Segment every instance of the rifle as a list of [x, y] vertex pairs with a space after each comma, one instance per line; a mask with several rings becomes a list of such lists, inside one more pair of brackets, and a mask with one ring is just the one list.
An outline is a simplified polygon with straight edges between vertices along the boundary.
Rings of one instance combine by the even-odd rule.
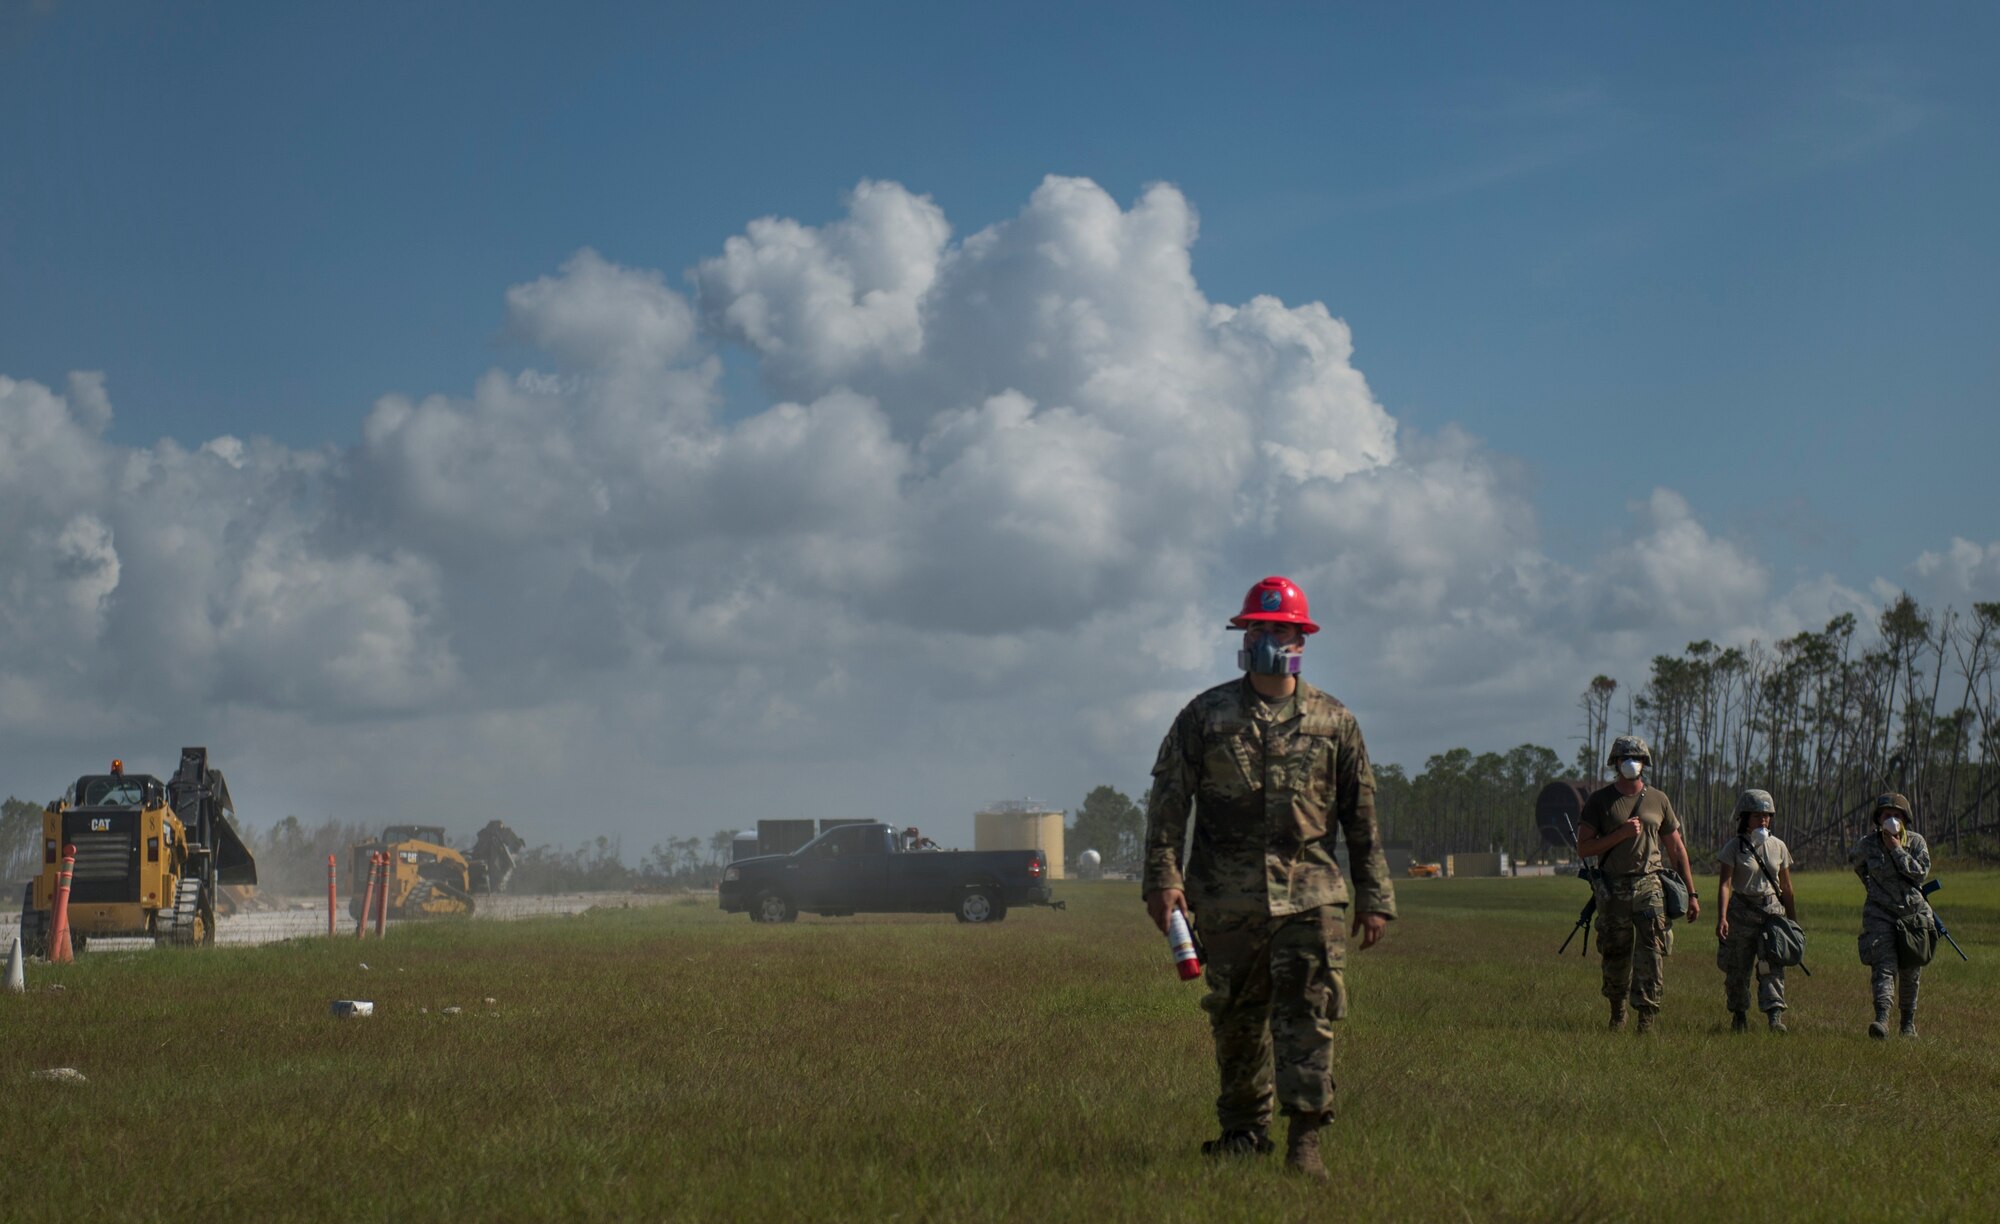
[[1598, 869], [1591, 866], [1583, 866], [1578, 873], [1578, 878], [1592, 885], [1592, 892], [1590, 898], [1582, 908], [1574, 926], [1558, 950], [1558, 955], [1564, 954], [1569, 944], [1580, 930], [1584, 933], [1584, 940], [1579, 954], [1587, 956], [1589, 937], [1589, 927], [1598, 904], [1594, 883], [1601, 877]]
[[[1962, 960], [1969, 960], [1962, 948], [1958, 945], [1933, 906], [1932, 910], [1934, 927], [1937, 933], [1947, 941], [1960, 956]], [[1942, 881], [1934, 879], [1921, 886], [1920, 892], [1927, 898], [1943, 887]]]
[[[1558, 955], [1564, 954], [1569, 944], [1580, 930], [1584, 933], [1584, 940], [1579, 954], [1587, 957], [1590, 924], [1598, 904], [1596, 883], [1602, 876], [1597, 866], [1585, 864], [1579, 868], [1578, 878], [1591, 885], [1591, 896], [1581, 910], [1574, 926], [1559, 948]], [[1564, 815], [1573, 848], [1576, 844], [1576, 833], [1574, 822]]]

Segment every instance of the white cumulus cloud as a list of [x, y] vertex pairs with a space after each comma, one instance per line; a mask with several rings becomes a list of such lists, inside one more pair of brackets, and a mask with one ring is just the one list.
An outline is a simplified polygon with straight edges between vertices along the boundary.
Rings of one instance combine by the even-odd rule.
[[[538, 839], [625, 832], [629, 848], [773, 814], [884, 815], [962, 836], [973, 807], [1012, 792], [1069, 803], [1096, 781], [1139, 787], [1167, 718], [1194, 690], [1230, 674], [1235, 644], [1221, 628], [1247, 585], [1271, 571], [1299, 579], [1326, 629], [1308, 652], [1310, 675], [1356, 705], [1383, 760], [1539, 738], [1563, 750], [1576, 692], [1599, 670], [1639, 683], [1647, 660], [1692, 638], [1786, 634], [1872, 600], [1825, 576], [1782, 585], [1748, 543], [1715, 535], [1680, 494], [1635, 476], [1605, 512], [1626, 541], [1596, 557], [1560, 560], [1542, 546], [1532, 468], [1454, 430], [1405, 436], [1355, 364], [1348, 325], [1322, 302], [1211, 302], [1194, 276], [1197, 211], [1168, 184], [1123, 205], [1087, 179], [1048, 177], [1013, 216], [958, 238], [938, 203], [892, 182], [861, 182], [832, 221], [760, 218], [688, 272], [626, 267], [589, 250], [503, 295], [507, 329], [545, 362], [374, 404], [353, 447], [294, 450], [254, 436], [129, 449], [105, 441], [113, 405], [103, 375], [76, 374], [61, 392], [0, 375], [0, 729], [0, 762], [49, 792], [114, 741], [129, 756], [209, 741], [256, 818], [400, 804], [465, 828], [501, 813]], [[1913, 571], [1950, 598], [1995, 598], [2000, 548], [1956, 540]], [[732, 348], [758, 364], [765, 396], [725, 403], [721, 356]]]

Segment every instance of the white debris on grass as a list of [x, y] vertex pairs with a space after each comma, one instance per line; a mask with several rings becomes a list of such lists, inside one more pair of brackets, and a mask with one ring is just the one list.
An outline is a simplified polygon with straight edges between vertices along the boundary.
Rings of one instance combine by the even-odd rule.
[[68, 1067], [61, 1067], [31, 1072], [31, 1078], [35, 1081], [65, 1083], [84, 1083], [88, 1080], [80, 1070]]

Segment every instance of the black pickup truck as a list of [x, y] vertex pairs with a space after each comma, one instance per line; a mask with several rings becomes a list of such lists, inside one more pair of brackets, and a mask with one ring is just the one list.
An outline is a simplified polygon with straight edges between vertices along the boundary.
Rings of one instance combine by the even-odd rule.
[[790, 854], [753, 857], [734, 861], [725, 871], [718, 890], [721, 910], [728, 913], [747, 912], [755, 922], [789, 922], [803, 910], [831, 916], [861, 913], [954, 913], [961, 922], [982, 923], [1003, 920], [1011, 906], [1052, 904], [1046, 860], [1040, 850], [952, 851], [909, 848], [903, 835], [887, 823], [837, 825]]

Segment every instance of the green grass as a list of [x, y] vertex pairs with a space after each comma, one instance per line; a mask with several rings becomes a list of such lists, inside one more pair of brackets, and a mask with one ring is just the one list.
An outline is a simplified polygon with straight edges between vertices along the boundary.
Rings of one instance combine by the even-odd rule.
[[[1342, 1116], [1330, 1131], [1331, 1188], [1284, 1177], [1275, 1160], [1217, 1167], [1193, 1155], [1212, 1130], [1213, 1069], [1198, 987], [1177, 982], [1131, 884], [1059, 884], [1069, 912], [1027, 911], [985, 930], [931, 917], [813, 919], [769, 929], [694, 903], [509, 923], [441, 924], [359, 944], [348, 938], [206, 952], [92, 953], [70, 968], [30, 967], [30, 994], [0, 997], [1, 1211], [14, 1219], [542, 1218], [1024, 1220], [1512, 1219], [1551, 1220], [1991, 1218], [2000, 1213], [2000, 1059], [1993, 1042], [2000, 991], [2000, 873], [1957, 872], [1937, 899], [1973, 963], [1944, 951], [1926, 975], [1921, 1042], [1868, 1042], [1866, 973], [1853, 952], [1860, 889], [1849, 875], [1802, 875], [1799, 882], [1815, 977], [1792, 974], [1791, 1038], [1728, 1037], [1710, 923], [1680, 926], [1661, 1029], [1652, 1039], [1605, 1033], [1596, 959], [1553, 955], [1586, 894], [1575, 880], [1406, 881], [1389, 943], [1349, 959], [1353, 1010], [1336, 1047]], [[338, 1022], [325, 1011], [340, 996], [375, 999], [374, 1019]], [[30, 1083], [31, 1070], [68, 1065], [87, 1073], [85, 1085]]]

